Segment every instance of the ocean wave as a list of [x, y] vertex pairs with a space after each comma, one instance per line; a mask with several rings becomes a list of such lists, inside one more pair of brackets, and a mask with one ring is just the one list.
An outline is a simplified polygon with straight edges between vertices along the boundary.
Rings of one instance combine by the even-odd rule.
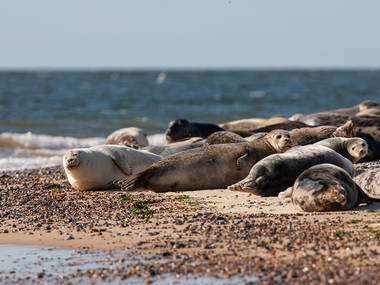
[[53, 136], [41, 134], [34, 134], [30, 132], [21, 134], [15, 133], [4, 133], [0, 134], [0, 147], [15, 148], [22, 148], [35, 149], [39, 148], [52, 149], [62, 149], [71, 148], [88, 147], [96, 145], [104, 144], [105, 138], [98, 137], [88, 138], [80, 138], [57, 136]]
[[[21, 134], [17, 133], [0, 133], [0, 171], [8, 171], [24, 169], [30, 169], [44, 167], [57, 166], [62, 164], [62, 157], [69, 149], [90, 147], [97, 145], [101, 145], [105, 143], [105, 138], [100, 137], [84, 138], [67, 137], [59, 136], [54, 136], [42, 134], [34, 134], [30, 132]], [[165, 134], [155, 134], [148, 136], [148, 141], [150, 145], [165, 145]]]

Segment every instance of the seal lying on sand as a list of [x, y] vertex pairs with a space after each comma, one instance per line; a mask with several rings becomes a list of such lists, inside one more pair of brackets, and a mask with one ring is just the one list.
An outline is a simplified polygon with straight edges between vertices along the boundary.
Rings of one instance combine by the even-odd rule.
[[315, 127], [297, 128], [289, 131], [292, 139], [295, 145], [305, 145], [314, 143], [330, 137], [352, 137], [354, 133], [354, 127], [352, 121], [347, 121], [345, 124], [339, 127], [331, 126], [319, 126]]
[[368, 148], [368, 154], [360, 160], [358, 161], [359, 163], [371, 161], [375, 160], [380, 159], [380, 141], [375, 140], [371, 135], [366, 133], [360, 132], [356, 132], [355, 135], [355, 137], [359, 137], [363, 139], [367, 142]]
[[106, 140], [106, 144], [118, 145], [122, 145], [132, 147], [136, 149], [143, 147], [148, 146], [147, 133], [146, 135], [145, 131], [139, 128], [134, 127], [130, 127], [128, 128], [123, 128], [115, 131], [108, 136]]
[[257, 128], [250, 130], [250, 132], [255, 133], [265, 132], [269, 132], [273, 130], [280, 129], [289, 131], [294, 129], [299, 128], [310, 127], [306, 124], [301, 122], [295, 121], [290, 121], [290, 120], [287, 122], [285, 122], [273, 124], [262, 127]]
[[373, 136], [375, 140], [380, 140], [380, 117], [374, 116], [359, 116], [361, 117], [356, 117], [352, 118], [353, 123], [356, 129], [356, 131], [367, 133]]
[[257, 127], [261, 124], [268, 120], [264, 118], [246, 118], [248, 119], [244, 119], [226, 122], [218, 125], [220, 127], [226, 130], [234, 132], [237, 131], [248, 131]]
[[314, 145], [298, 146], [291, 149], [284, 153], [271, 155], [263, 159], [254, 165], [246, 178], [228, 187], [229, 190], [234, 190], [247, 192], [262, 196], [276, 196], [282, 191], [291, 186], [299, 175], [305, 170], [314, 165], [325, 163], [330, 163], [341, 167], [346, 170], [349, 174], [353, 176], [354, 170], [352, 163], [348, 160], [333, 150], [324, 146], [312, 144]]
[[177, 141], [181, 139], [193, 137], [199, 137], [206, 138], [211, 134], [218, 131], [223, 131], [225, 130], [215, 124], [203, 123], [190, 122], [184, 119], [176, 119], [178, 120], [171, 121], [165, 133], [167, 143], [171, 143]]
[[210, 145], [221, 144], [230, 143], [234, 143], [247, 142], [247, 140], [235, 133], [228, 131], [220, 131], [216, 132], [207, 137], [206, 141], [205, 139], [205, 144]]
[[359, 104], [352, 107], [337, 109], [332, 110], [324, 112], [315, 113], [303, 116], [297, 118], [299, 122], [303, 122], [309, 125], [315, 126], [316, 125], [334, 125], [338, 126], [342, 124], [346, 121], [351, 117], [355, 116], [357, 113], [362, 112], [368, 109], [379, 108], [380, 104], [374, 101], [364, 101]]
[[296, 180], [293, 186], [289, 188], [285, 191], [280, 193], [278, 197], [283, 198], [287, 197], [291, 198], [294, 206], [299, 209], [308, 212], [335, 211], [349, 210], [361, 202], [366, 200], [362, 191], [355, 183], [349, 173], [343, 169], [333, 164], [319, 164], [309, 168], [300, 174]]
[[232, 183], [238, 181], [247, 175], [253, 164], [272, 153], [283, 152], [293, 146], [288, 132], [281, 130], [277, 130], [267, 134], [264, 138], [251, 143], [240, 143], [212, 145], [186, 151], [169, 156], [154, 164], [144, 171], [126, 179], [116, 182], [122, 189], [133, 190], [142, 187], [149, 189], [155, 192], [182, 191], [189, 190], [216, 189], [225, 188]]
[[130, 175], [134, 174], [145, 169], [155, 162], [161, 159], [160, 156], [143, 151], [136, 150], [130, 147], [111, 145], [102, 145], [88, 148], [74, 149], [68, 151], [63, 158], [63, 164], [68, 180], [72, 187], [79, 191], [97, 189], [106, 189], [111, 187], [114, 180], [125, 178]]
[[194, 140], [194, 142], [190, 143], [183, 144], [179, 143], [173, 143], [168, 145], [162, 146], [150, 146], [143, 148], [142, 149], [142, 150], [146, 150], [161, 156], [162, 157], [166, 157], [174, 154], [177, 153], [188, 150], [201, 147], [205, 144], [204, 139], [200, 138], [200, 140]]
[[365, 194], [372, 200], [380, 200], [380, 169], [375, 169], [367, 171], [355, 177], [354, 176], [354, 181], [359, 185]]
[[365, 140], [360, 138], [343, 138], [340, 137], [336, 138], [329, 138], [318, 142], [313, 145], [322, 145], [330, 148], [337, 152], [348, 159], [353, 163], [357, 162], [362, 158], [366, 156], [368, 152], [368, 146]]

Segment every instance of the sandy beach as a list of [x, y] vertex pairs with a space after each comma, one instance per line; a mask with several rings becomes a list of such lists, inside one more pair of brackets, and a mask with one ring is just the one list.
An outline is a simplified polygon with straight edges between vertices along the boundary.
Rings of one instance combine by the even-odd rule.
[[[281, 200], [276, 197], [264, 198], [241, 192], [235, 192], [223, 189], [157, 194], [147, 191], [126, 192], [116, 191], [99, 191], [77, 192], [69, 184], [61, 167], [0, 173], [0, 244], [56, 246], [64, 248], [86, 250], [105, 250], [111, 267], [94, 267], [76, 271], [67, 275], [67, 282], [82, 279], [114, 282], [138, 277], [147, 284], [158, 282], [165, 276], [173, 276], [172, 285], [199, 276], [209, 276], [230, 283], [247, 283], [257, 281], [264, 284], [302, 283], [315, 284], [375, 284], [380, 282], [380, 203], [361, 205], [350, 211], [322, 213], [306, 213], [297, 211], [289, 199]], [[48, 273], [30, 276], [18, 277], [17, 282], [50, 281]], [[12, 282], [12, 273], [0, 270], [0, 282]], [[380, 161], [356, 166], [358, 170], [380, 167]], [[123, 251], [123, 258], [108, 253], [113, 251]], [[253, 280], [231, 279], [245, 276], [254, 276]], [[138, 262], [131, 262], [137, 257], [142, 259]]]

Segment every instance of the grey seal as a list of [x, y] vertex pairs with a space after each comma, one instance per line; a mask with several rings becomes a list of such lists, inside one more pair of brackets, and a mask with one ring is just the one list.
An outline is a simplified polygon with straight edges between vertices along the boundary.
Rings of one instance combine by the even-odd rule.
[[353, 163], [357, 162], [368, 154], [368, 145], [364, 139], [360, 138], [346, 138], [339, 137], [335, 138], [329, 138], [318, 142], [313, 145], [322, 145], [330, 148], [337, 152], [348, 159]]
[[[350, 174], [342, 168], [332, 164], [319, 164], [309, 168], [300, 174], [291, 188], [287, 190], [286, 196], [290, 196], [293, 204], [298, 209], [308, 212], [335, 211], [349, 210], [364, 200], [365, 200], [363, 193], [353, 180]], [[280, 195], [285, 196], [283, 191]]]
[[305, 170], [314, 165], [325, 163], [330, 163], [341, 167], [347, 171], [352, 176], [355, 172], [354, 167], [350, 161], [331, 149], [324, 146], [314, 145], [299, 146], [294, 147], [284, 153], [277, 154], [273, 154], [263, 159], [254, 165], [246, 178], [228, 187], [227, 189], [247, 192], [262, 196], [276, 196], [281, 192], [291, 186], [299, 175]]

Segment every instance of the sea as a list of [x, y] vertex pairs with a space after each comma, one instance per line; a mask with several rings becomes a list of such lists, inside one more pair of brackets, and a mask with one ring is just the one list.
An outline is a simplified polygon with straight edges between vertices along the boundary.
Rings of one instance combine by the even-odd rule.
[[263, 117], [278, 115], [290, 116], [296, 113], [305, 114], [352, 106], [366, 100], [380, 101], [380, 70], [294, 70], [172, 71], [168, 70], [142, 71], [89, 71], [0, 71], [0, 172], [7, 171], [61, 165], [64, 153], [69, 149], [87, 147], [103, 144], [107, 135], [118, 129], [132, 126], [142, 128], [148, 133], [149, 143], [153, 145], [164, 145], [164, 132], [170, 121], [181, 118], [197, 122], [221, 123], [242, 118]]

